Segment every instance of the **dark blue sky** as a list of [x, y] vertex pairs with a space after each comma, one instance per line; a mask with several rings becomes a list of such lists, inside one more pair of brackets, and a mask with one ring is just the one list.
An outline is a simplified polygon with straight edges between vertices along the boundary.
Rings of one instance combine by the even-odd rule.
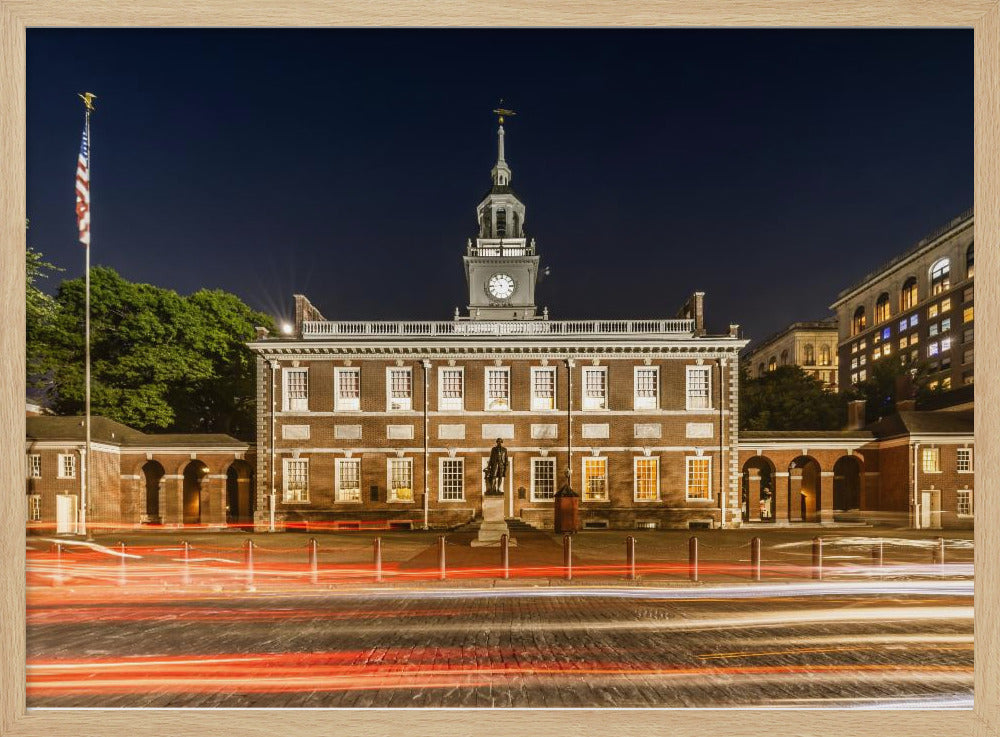
[[552, 272], [537, 294], [553, 318], [671, 316], [690, 292], [703, 289], [711, 329], [739, 322], [747, 337], [759, 338], [791, 321], [823, 317], [838, 291], [973, 204], [973, 48], [970, 30], [522, 30], [31, 30], [27, 33], [28, 241], [73, 277], [83, 272], [83, 250], [76, 240], [73, 181], [83, 115], [76, 93], [86, 90], [99, 95], [92, 125], [92, 259], [128, 277], [188, 293], [202, 287], [221, 287], [280, 317], [289, 313], [292, 292], [305, 292], [329, 319], [447, 319], [467, 301], [461, 258], [496, 154], [494, 107], [501, 96], [519, 114], [507, 125], [507, 159], [527, 212], [525, 226]]

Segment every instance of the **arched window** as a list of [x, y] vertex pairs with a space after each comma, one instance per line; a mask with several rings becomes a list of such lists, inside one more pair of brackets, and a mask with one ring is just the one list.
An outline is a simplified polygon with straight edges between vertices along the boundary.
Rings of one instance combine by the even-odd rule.
[[890, 309], [889, 304], [890, 298], [888, 293], [882, 293], [877, 300], [875, 308], [875, 323], [877, 324], [888, 320], [890, 316]]
[[810, 366], [815, 364], [815, 357], [814, 348], [812, 344], [806, 344], [803, 349], [803, 361], [804, 365], [810, 365]]
[[933, 296], [942, 293], [950, 288], [950, 261], [946, 258], [939, 260], [932, 265], [930, 273], [931, 279], [931, 295]]
[[820, 349], [820, 365], [826, 366], [830, 365], [831, 352], [829, 345], [823, 345]]
[[776, 356], [770, 356], [768, 363], [768, 371], [774, 371], [777, 367], [777, 360]]
[[852, 335], [856, 335], [864, 331], [866, 327], [866, 319], [864, 306], [859, 306], [854, 313], [852, 324]]
[[762, 361], [758, 366], [758, 370], [757, 371], [758, 377], [762, 377], [764, 375], [765, 371], [765, 365]]
[[783, 350], [781, 354], [781, 366], [786, 366], [788, 363], [788, 352], [787, 350]]
[[918, 294], [917, 281], [916, 277], [912, 276], [905, 281], [901, 291], [901, 300], [900, 305], [902, 310], [906, 310], [915, 307], [918, 301]]
[[502, 237], [506, 236], [506, 212], [503, 208], [496, 211], [496, 231], [497, 237], [503, 238]]
[[974, 243], [970, 243], [966, 252], [966, 276], [970, 279], [974, 277]]

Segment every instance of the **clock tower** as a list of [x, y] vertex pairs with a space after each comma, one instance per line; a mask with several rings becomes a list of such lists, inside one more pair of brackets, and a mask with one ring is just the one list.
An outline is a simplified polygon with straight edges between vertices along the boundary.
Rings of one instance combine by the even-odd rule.
[[511, 188], [512, 171], [505, 160], [503, 118], [515, 114], [501, 107], [494, 111], [499, 117], [498, 142], [498, 159], [491, 172], [492, 186], [477, 208], [478, 236], [475, 240], [469, 239], [464, 264], [469, 293], [468, 316], [460, 319], [505, 320], [528, 320], [539, 319], [535, 302], [535, 288], [537, 283], [539, 258], [536, 254], [534, 239], [528, 240], [524, 232], [525, 207]]

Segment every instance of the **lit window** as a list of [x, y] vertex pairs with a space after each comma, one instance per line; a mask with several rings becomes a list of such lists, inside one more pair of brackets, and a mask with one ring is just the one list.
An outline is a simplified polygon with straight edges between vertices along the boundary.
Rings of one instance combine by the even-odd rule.
[[829, 345], [822, 345], [820, 351], [820, 365], [827, 366], [831, 365], [831, 353]]
[[851, 359], [851, 369], [854, 369], [858, 367], [858, 359], [859, 358], [855, 357]]
[[867, 361], [867, 357], [865, 354], [861, 354], [859, 358], [859, 364], [863, 366], [864, 365], [866, 365]]
[[510, 410], [510, 379], [509, 368], [504, 367], [500, 368], [486, 368], [486, 411], [505, 411]]
[[877, 332], [873, 334], [872, 339], [873, 345], [876, 345], [880, 343], [882, 338], [881, 338], [881, 333]]
[[556, 371], [555, 367], [533, 367], [531, 371], [532, 383], [531, 410], [550, 410], [555, 409]]
[[686, 394], [687, 398], [686, 409], [690, 410], [707, 409], [711, 408], [711, 397], [710, 366], [688, 366], [686, 370]]
[[951, 337], [945, 337], [941, 339], [940, 348], [941, 352], [944, 352], [950, 350], [951, 344]]
[[283, 501], [288, 502], [309, 502], [309, 464], [308, 459], [284, 459], [283, 490]]
[[890, 316], [889, 305], [890, 298], [888, 293], [883, 293], [876, 302], [875, 311], [875, 322], [878, 323], [888, 320]]
[[858, 375], [860, 381], [865, 381], [867, 377], [867, 373], [866, 370], [861, 370]]
[[951, 307], [951, 298], [947, 298], [942, 300], [940, 304], [940, 309], [941, 313], [949, 311]]
[[972, 490], [966, 489], [956, 490], [956, 513], [961, 516], [970, 516], [973, 514], [972, 501]]
[[951, 318], [947, 318], [942, 320], [940, 324], [940, 328], [942, 333], [949, 331], [951, 327]]
[[908, 323], [907, 319], [904, 319], [899, 322], [899, 329], [901, 332], [906, 330], [908, 325]]
[[812, 344], [806, 344], [803, 349], [803, 364], [808, 366], [811, 365], [815, 365], [815, 357], [814, 348]]
[[441, 458], [440, 463], [440, 501], [464, 501], [464, 460], [460, 458]]
[[335, 410], [342, 411], [356, 411], [360, 409], [360, 368], [335, 368], [335, 384], [336, 388], [335, 399]]
[[[947, 390], [951, 389], [951, 377], [949, 376], [941, 379], [941, 386], [942, 390]], [[950, 361], [949, 363], [948, 365], [950, 365]]]
[[658, 367], [636, 367], [635, 372], [634, 409], [655, 409], [658, 405]]
[[919, 320], [918, 313], [910, 316], [909, 322], [910, 328], [914, 327], [918, 324]]
[[891, 328], [887, 327], [883, 329], [882, 334], [882, 339], [885, 340], [889, 340], [891, 336]]
[[699, 457], [687, 456], [686, 461], [686, 499], [710, 500], [711, 496], [711, 457]]
[[57, 478], [76, 478], [76, 456], [69, 454], [60, 454], [58, 457], [58, 471]]
[[905, 336], [899, 339], [899, 348], [902, 349], [906, 348], [908, 344], [908, 338]]
[[883, 356], [889, 356], [891, 352], [891, 344], [887, 343], [883, 346]]
[[933, 342], [928, 344], [927, 353], [928, 356], [933, 356], [938, 355], [938, 349], [939, 347], [937, 342]]
[[28, 506], [27, 515], [27, 520], [30, 522], [36, 522], [41, 520], [41, 495], [33, 494], [27, 497]]
[[958, 448], [956, 466], [958, 472], [966, 473], [970, 473], [973, 471], [972, 462], [972, 448]]
[[974, 321], [974, 306], [970, 305], [970, 306], [964, 308], [963, 313], [963, 322], [967, 323]]
[[283, 410], [288, 411], [308, 411], [308, 369], [284, 369], [284, 395]]
[[901, 309], [904, 310], [914, 307], [918, 302], [917, 281], [915, 277], [910, 277], [905, 281], [901, 291]]
[[866, 350], [867, 344], [866, 340], [861, 340], [859, 343], [859, 350], [862, 351]]
[[928, 318], [934, 318], [938, 315], [939, 307], [937, 303], [936, 303], [929, 306], [927, 312]]
[[852, 384], [857, 384], [859, 380], [859, 375], [856, 373], [852, 373], [851, 376], [851, 380]]
[[851, 344], [851, 352], [855, 354], [858, 350], [858, 342], [855, 342]]
[[776, 370], [777, 366], [777, 360], [775, 356], [771, 356], [768, 362], [768, 371], [772, 371]]
[[882, 348], [880, 347], [876, 347], [878, 348], [873, 349], [872, 358], [874, 360], [881, 358], [882, 354]]
[[360, 459], [337, 459], [335, 470], [335, 497], [337, 502], [361, 502], [360, 479]]
[[599, 501], [607, 499], [607, 458], [583, 458], [583, 478], [584, 501]]
[[655, 501], [659, 499], [658, 459], [650, 457], [636, 457], [634, 461], [634, 497], [636, 501]]
[[936, 447], [926, 447], [921, 449], [921, 468], [924, 473], [935, 473], [940, 472], [940, 450]]
[[914, 333], [910, 335], [910, 345], [912, 346], [917, 344], [919, 340], [919, 335], [916, 333]]
[[41, 455], [37, 454], [28, 455], [28, 478], [41, 478]]
[[971, 242], [966, 251], [966, 276], [970, 279], [974, 277], [974, 244]]
[[389, 458], [388, 463], [388, 502], [413, 502], [412, 475], [412, 458]]
[[928, 333], [930, 337], [938, 335], [939, 325], [935, 323], [928, 326]]
[[607, 409], [607, 371], [606, 367], [583, 368], [583, 410], [600, 410]]
[[412, 375], [410, 367], [404, 368], [390, 368], [387, 373], [388, 407], [389, 411], [404, 411], [412, 409]]
[[864, 306], [859, 306], [854, 313], [852, 321], [852, 335], [856, 335], [864, 331], [866, 327], [866, 319]]
[[533, 458], [531, 469], [531, 501], [548, 500], [555, 499], [555, 458]]
[[936, 295], [948, 290], [950, 287], [950, 263], [948, 259], [941, 259], [932, 265], [930, 272], [931, 280], [931, 296]]
[[463, 368], [439, 368], [439, 410], [462, 410], [464, 406], [464, 373]]

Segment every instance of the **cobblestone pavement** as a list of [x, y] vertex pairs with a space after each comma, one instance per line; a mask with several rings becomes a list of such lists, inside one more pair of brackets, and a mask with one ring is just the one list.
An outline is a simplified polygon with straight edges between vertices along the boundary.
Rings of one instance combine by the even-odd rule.
[[848, 706], [909, 703], [970, 706], [972, 689], [972, 595], [971, 582], [788, 583], [750, 587], [633, 587], [379, 588], [286, 595], [255, 593], [221, 596], [133, 593], [129, 586], [80, 600], [72, 587], [28, 592], [28, 706], [249, 707], [579, 707]]

